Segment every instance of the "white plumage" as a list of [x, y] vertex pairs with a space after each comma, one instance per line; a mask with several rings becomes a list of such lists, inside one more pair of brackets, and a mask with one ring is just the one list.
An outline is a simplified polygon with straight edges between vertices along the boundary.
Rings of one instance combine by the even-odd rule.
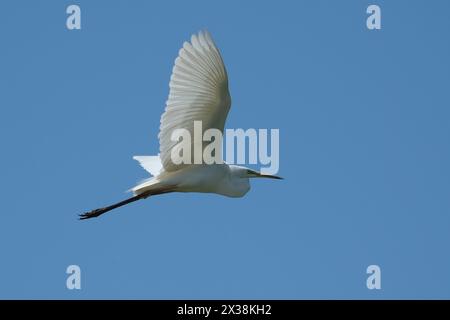
[[[161, 117], [159, 134], [160, 152], [159, 156], [134, 156], [141, 166], [153, 176], [145, 180], [131, 189], [136, 196], [107, 207], [97, 209], [81, 215], [81, 219], [96, 217], [108, 211], [134, 201], [154, 195], [172, 192], [194, 192], [215, 193], [231, 197], [240, 197], [246, 194], [250, 188], [249, 178], [256, 177], [281, 178], [274, 176], [264, 175], [245, 167], [224, 164], [173, 164], [171, 156], [171, 151], [178, 142], [170, 140], [174, 130], [180, 128], [187, 129], [193, 137], [194, 121], [201, 121], [203, 131], [214, 128], [223, 132], [226, 118], [231, 105], [231, 99], [228, 88], [228, 76], [221, 55], [208, 32], [200, 32], [191, 36], [191, 42], [185, 42], [179, 52], [174, 65], [169, 85], [170, 90], [164, 113]], [[191, 148], [194, 149], [194, 140], [193, 138]]]
[[173, 171], [178, 170], [180, 165], [174, 165], [171, 160], [171, 150], [176, 143], [170, 140], [173, 129], [180, 128], [188, 129], [193, 137], [193, 127], [194, 121], [202, 121], [202, 129], [216, 128], [223, 131], [226, 118], [231, 104], [231, 100], [228, 88], [228, 78], [222, 58], [211, 37], [208, 32], [201, 32], [197, 35], [192, 35], [191, 43], [185, 42], [180, 50], [173, 69], [169, 85], [170, 91], [165, 110], [161, 118], [159, 138], [160, 144], [160, 155], [163, 166], [166, 171]]

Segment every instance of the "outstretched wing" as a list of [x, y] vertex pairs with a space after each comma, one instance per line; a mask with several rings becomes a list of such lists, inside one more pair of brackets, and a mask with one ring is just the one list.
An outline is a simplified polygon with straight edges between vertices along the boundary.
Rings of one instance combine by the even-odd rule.
[[193, 156], [194, 132], [194, 121], [202, 121], [202, 131], [212, 128], [216, 128], [223, 132], [225, 122], [231, 103], [231, 99], [229, 94], [227, 73], [221, 56], [211, 37], [208, 32], [200, 32], [191, 36], [191, 42], [185, 42], [180, 50], [173, 69], [169, 85], [170, 91], [165, 110], [161, 118], [159, 137], [161, 162], [166, 171], [177, 171], [182, 165], [175, 165], [171, 159], [171, 150], [179, 142], [170, 140], [173, 130], [180, 128], [187, 129], [191, 134], [191, 152]]

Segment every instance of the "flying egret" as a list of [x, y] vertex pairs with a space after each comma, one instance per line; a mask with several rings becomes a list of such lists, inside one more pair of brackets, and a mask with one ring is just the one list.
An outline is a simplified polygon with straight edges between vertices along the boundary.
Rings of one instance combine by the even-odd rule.
[[127, 204], [150, 196], [173, 192], [191, 192], [214, 193], [230, 197], [242, 197], [250, 190], [249, 178], [266, 177], [264, 178], [282, 179], [277, 176], [265, 175], [246, 167], [222, 163], [204, 164], [176, 164], [172, 161], [171, 152], [177, 142], [171, 139], [172, 132], [178, 128], [183, 128], [193, 133], [194, 121], [201, 121], [203, 125], [203, 130], [215, 128], [223, 132], [226, 118], [231, 105], [231, 99], [228, 88], [228, 79], [226, 70], [221, 56], [209, 33], [205, 31], [192, 35], [191, 42], [185, 42], [179, 52], [174, 65], [169, 85], [170, 89], [165, 111], [161, 116], [159, 136], [160, 152], [159, 156], [137, 156], [133, 157], [147, 171], [153, 176], [131, 189], [134, 196], [118, 203], [91, 211], [80, 215], [80, 219], [85, 219], [97, 217], [104, 213]]

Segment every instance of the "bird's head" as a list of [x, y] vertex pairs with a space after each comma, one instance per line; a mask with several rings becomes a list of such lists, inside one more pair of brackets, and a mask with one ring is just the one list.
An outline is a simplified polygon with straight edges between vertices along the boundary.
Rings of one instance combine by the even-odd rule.
[[252, 169], [246, 167], [240, 166], [236, 166], [232, 165], [231, 167], [230, 165], [231, 170], [235, 172], [233, 173], [241, 178], [263, 178], [278, 179], [282, 179], [284, 178], [278, 176], [272, 175], [263, 174]]

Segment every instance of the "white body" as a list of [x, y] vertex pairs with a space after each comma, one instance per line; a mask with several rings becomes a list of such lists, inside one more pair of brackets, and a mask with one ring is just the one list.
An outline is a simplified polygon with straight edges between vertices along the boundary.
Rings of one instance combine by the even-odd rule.
[[[242, 197], [249, 191], [250, 187], [249, 178], [245, 176], [246, 168], [235, 166], [230, 166], [226, 164], [219, 164], [205, 165], [191, 165], [179, 170], [171, 172], [167, 172], [163, 170], [158, 173], [150, 172], [156, 175], [155, 177], [145, 180], [132, 189], [135, 195], [139, 195], [148, 191], [174, 187], [177, 192], [190, 192], [215, 193], [230, 197]], [[153, 159], [155, 162], [159, 160], [157, 157], [147, 157]], [[145, 159], [146, 157], [139, 157]]]

